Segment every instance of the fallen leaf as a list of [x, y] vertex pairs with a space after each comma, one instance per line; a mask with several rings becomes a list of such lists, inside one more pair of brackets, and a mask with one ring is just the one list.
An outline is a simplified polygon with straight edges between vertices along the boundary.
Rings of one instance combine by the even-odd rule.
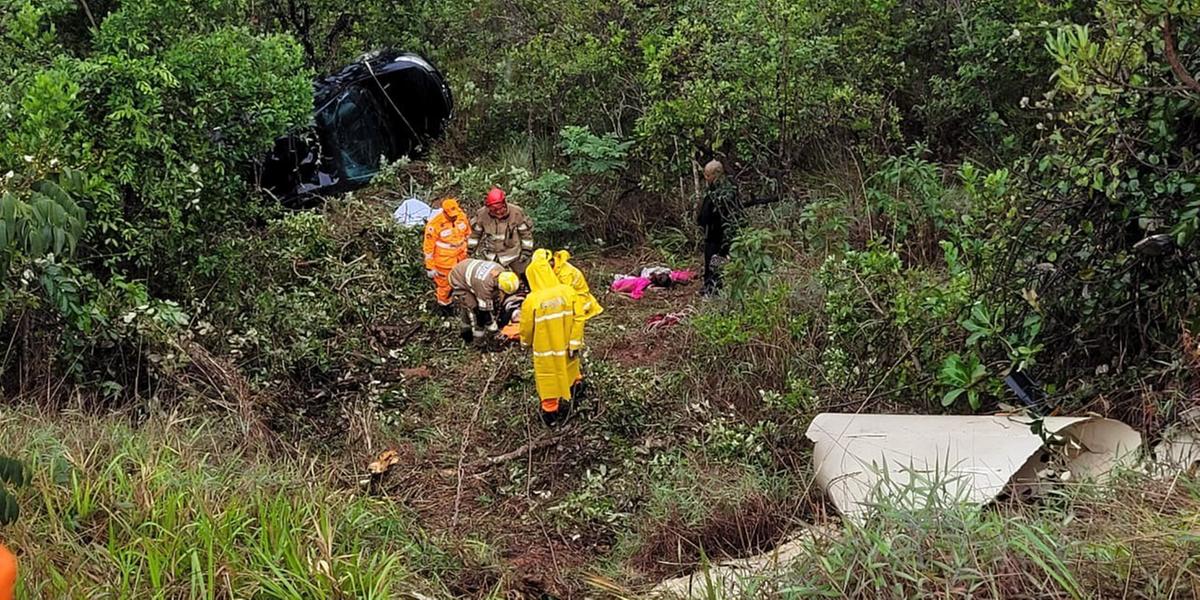
[[400, 459], [398, 453], [394, 450], [389, 449], [381, 453], [377, 459], [368, 465], [368, 469], [370, 473], [377, 475], [384, 473], [392, 466], [399, 463]]
[[1031, 288], [1024, 288], [1022, 291], [1022, 297], [1028, 304], [1036, 310], [1040, 310], [1039, 296], [1036, 290]]
[[400, 374], [406, 379], [426, 379], [431, 377], [431, 372], [429, 368], [425, 366], [420, 366], [420, 367], [401, 369]]

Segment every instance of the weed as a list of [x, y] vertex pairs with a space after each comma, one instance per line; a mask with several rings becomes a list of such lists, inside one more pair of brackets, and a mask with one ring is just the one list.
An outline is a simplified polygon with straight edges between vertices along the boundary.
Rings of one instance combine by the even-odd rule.
[[18, 494], [27, 511], [6, 537], [22, 556], [21, 597], [205, 598], [266, 596], [284, 598], [392, 598], [405, 590], [422, 589], [438, 593], [435, 577], [452, 569], [455, 561], [435, 546], [396, 504], [337, 490], [331, 483], [327, 467], [306, 460], [270, 459], [264, 454], [253, 455], [223, 442], [234, 434], [220, 421], [176, 424], [155, 420], [133, 430], [117, 417], [88, 423], [83, 419], [63, 419], [51, 424], [29, 413], [5, 418], [21, 420], [22, 427], [0, 427], [0, 447], [23, 448], [33, 475], [30, 486]]
[[593, 523], [611, 526], [630, 515], [618, 511], [617, 502], [623, 495], [620, 490], [613, 487], [615, 480], [606, 465], [602, 464], [594, 468], [590, 468], [585, 471], [578, 486], [550, 510], [572, 521], [584, 524]]
[[[1012, 597], [1096, 598], [1121, 596], [1135, 590], [1147, 597], [1188, 596], [1199, 581], [1189, 568], [1198, 542], [1186, 532], [1171, 529], [1178, 510], [1200, 504], [1193, 482], [1184, 482], [1181, 490], [1170, 483], [1135, 479], [1115, 484], [1115, 497], [1088, 486], [1066, 487], [1057, 506], [1030, 507], [1008, 506], [1002, 512], [964, 504], [934, 502], [916, 510], [881, 501], [874, 505], [875, 515], [863, 523], [848, 522], [839, 535], [806, 539], [804, 551], [813, 559], [794, 562], [775, 583], [774, 591], [784, 596], [831, 595], [848, 598], [962, 596], [995, 598]], [[1165, 532], [1143, 538], [1132, 531]]]

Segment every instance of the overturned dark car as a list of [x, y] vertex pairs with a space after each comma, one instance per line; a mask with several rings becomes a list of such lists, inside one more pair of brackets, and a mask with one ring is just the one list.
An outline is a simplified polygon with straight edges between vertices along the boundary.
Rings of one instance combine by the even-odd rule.
[[256, 168], [257, 186], [289, 207], [306, 207], [319, 203], [322, 197], [352, 190], [366, 185], [381, 167], [381, 158], [390, 161], [406, 156], [418, 157], [427, 151], [431, 143], [442, 135], [453, 112], [453, 96], [442, 74], [426, 60], [415, 54], [386, 51], [367, 55], [336, 73], [315, 81], [313, 120], [307, 128], [277, 139], [272, 150]]

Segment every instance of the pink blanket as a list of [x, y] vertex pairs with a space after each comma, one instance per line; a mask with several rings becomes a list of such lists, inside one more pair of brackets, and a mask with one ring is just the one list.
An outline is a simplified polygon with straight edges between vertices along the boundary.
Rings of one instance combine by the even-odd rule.
[[645, 289], [651, 286], [651, 279], [643, 277], [623, 277], [614, 281], [611, 287], [611, 291], [628, 294], [634, 299], [639, 299], [643, 297]]
[[[611, 291], [629, 294], [631, 298], [636, 299], [642, 298], [646, 289], [654, 285], [649, 277], [639, 277], [628, 276], [616, 278], [611, 287]], [[693, 273], [685, 270], [683, 271], [671, 271], [670, 276], [673, 283], [687, 283], [692, 279]]]

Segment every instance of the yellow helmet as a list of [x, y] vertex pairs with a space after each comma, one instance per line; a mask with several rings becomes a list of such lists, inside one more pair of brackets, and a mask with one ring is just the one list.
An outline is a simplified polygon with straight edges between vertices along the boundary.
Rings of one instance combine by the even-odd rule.
[[520, 282], [517, 274], [511, 271], [503, 271], [498, 277], [498, 284], [500, 289], [506, 294], [513, 294], [519, 288]]

